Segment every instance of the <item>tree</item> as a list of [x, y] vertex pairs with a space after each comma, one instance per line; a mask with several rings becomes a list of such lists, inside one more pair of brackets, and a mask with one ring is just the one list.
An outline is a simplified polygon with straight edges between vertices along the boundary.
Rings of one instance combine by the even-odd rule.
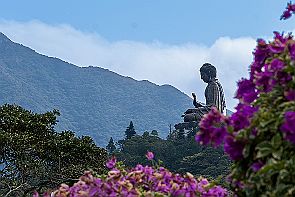
[[125, 132], [126, 139], [130, 139], [132, 137], [136, 134], [133, 123], [131, 120], [130, 123]]
[[[194, 137], [181, 139], [173, 138], [169, 140], [165, 140], [151, 135], [147, 135], [149, 132], [145, 132], [146, 134], [141, 136], [137, 135], [129, 139], [124, 140], [124, 148], [114, 154], [119, 159], [117, 160], [123, 161], [126, 166], [131, 167], [135, 166], [139, 163], [143, 165], [148, 165], [149, 163], [146, 159], [145, 154], [149, 151], [155, 153], [156, 158], [163, 161], [163, 166], [172, 171], [184, 174], [187, 172], [189, 172], [195, 175], [200, 176], [201, 175], [205, 177], [216, 178], [220, 175], [224, 176], [229, 172], [229, 168], [231, 163], [228, 157], [226, 156], [221, 148], [217, 149], [210, 147], [204, 147], [196, 143], [195, 142]], [[214, 169], [211, 167], [214, 166]]]
[[145, 131], [142, 135], [143, 138], [145, 138], [149, 136], [150, 135], [148, 131]]
[[151, 133], [152, 136], [158, 137], [158, 131], [156, 130], [152, 130]]
[[184, 139], [185, 137], [185, 132], [183, 128], [182, 127], [179, 131], [178, 129], [178, 133], [177, 138], [180, 139]]
[[104, 165], [107, 158], [107, 154], [105, 150], [96, 146], [93, 140], [87, 136], [78, 137], [71, 131], [64, 131], [59, 133], [54, 130], [54, 126], [57, 122], [56, 118], [60, 113], [55, 110], [43, 114], [39, 114], [26, 110], [19, 106], [6, 104], [0, 107], [0, 164], [1, 168], [0, 173], [0, 196], [21, 196], [32, 195], [33, 190], [43, 191], [49, 188], [55, 188], [61, 183], [65, 182], [69, 183], [74, 182], [76, 177], [81, 175], [86, 170], [91, 170], [97, 173], [104, 173], [106, 170]]
[[111, 137], [107, 146], [106, 147], [107, 150], [109, 154], [111, 154], [116, 150], [116, 146], [115, 145], [112, 137]]

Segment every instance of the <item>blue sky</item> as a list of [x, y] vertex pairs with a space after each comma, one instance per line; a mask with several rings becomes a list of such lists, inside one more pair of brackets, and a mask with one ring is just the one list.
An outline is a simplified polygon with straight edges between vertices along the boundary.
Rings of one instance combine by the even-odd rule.
[[224, 84], [229, 108], [233, 109], [236, 103], [232, 98], [236, 87], [236, 81], [243, 77], [247, 77], [247, 69], [252, 60], [252, 51], [255, 46], [255, 40], [261, 37], [270, 39], [274, 30], [283, 31], [293, 31], [295, 27], [295, 18], [285, 21], [280, 21], [279, 18], [288, 1], [272, 0], [243, 0], [239, 1], [229, 0], [219, 1], [181, 0], [141, 0], [90, 0], [86, 1], [76, 0], [10, 0], [1, 2], [0, 13], [0, 31], [4, 33], [14, 41], [28, 46], [43, 54], [58, 57], [79, 66], [87, 66], [91, 65], [104, 67], [123, 75], [127, 75], [139, 80], [146, 79], [158, 84], [171, 84], [189, 95], [193, 91], [197, 93], [199, 100], [204, 101], [203, 91], [206, 85], [199, 79], [198, 67], [205, 61], [213, 63], [218, 69], [221, 82]]
[[206, 44], [211, 44], [218, 38], [222, 36], [239, 37], [249, 36], [254, 37], [264, 36], [275, 30], [286, 30], [294, 28], [294, 20], [286, 22], [278, 20], [281, 13], [285, 7], [287, 1], [277, 0], [213, 0], [209, 1], [193, 0], [141, 0], [116, 0], [90, 0], [86, 1], [76, 0], [50, 0], [46, 1], [34, 0], [10, 0], [1, 2], [0, 12], [1, 17], [8, 20], [25, 21], [36, 19], [49, 24], [68, 24], [77, 29], [87, 32], [96, 32], [105, 38], [112, 41], [117, 40], [130, 40], [150, 42], [156, 40], [166, 43], [170, 43], [177, 44], [187, 42], [194, 42]]

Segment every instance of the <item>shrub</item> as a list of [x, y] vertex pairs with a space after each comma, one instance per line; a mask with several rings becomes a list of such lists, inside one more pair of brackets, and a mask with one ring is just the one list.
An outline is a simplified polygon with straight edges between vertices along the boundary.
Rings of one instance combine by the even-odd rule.
[[54, 128], [57, 122], [58, 111], [48, 112], [41, 114], [31, 112], [19, 106], [6, 104], [0, 107], [0, 196], [31, 196], [34, 190], [42, 191], [57, 187], [62, 183], [68, 183], [75, 182], [77, 177], [81, 176], [85, 170], [91, 170], [101, 174], [107, 172], [104, 164], [107, 159], [107, 154], [105, 150], [96, 146], [92, 139], [87, 136], [78, 137], [71, 131], [56, 132]]
[[[90, 172], [87, 172], [79, 179], [80, 180], [71, 187], [65, 184], [62, 184], [59, 189], [51, 194], [46, 194], [43, 196], [98, 196], [164, 196], [218, 196], [222, 197], [227, 195], [226, 189], [208, 182], [207, 179], [201, 177], [198, 179], [195, 178], [189, 173], [183, 176], [179, 174], [175, 174], [162, 167], [158, 166], [153, 159], [153, 152], [148, 152], [146, 156], [155, 165], [154, 167], [138, 165], [134, 168], [127, 170], [119, 164], [116, 164], [116, 160], [114, 157], [108, 161], [106, 165], [110, 170], [107, 176], [103, 176], [95, 178]], [[34, 197], [38, 196], [37, 192]]]
[[[231, 173], [228, 177], [228, 181], [236, 194], [240, 196], [294, 196], [295, 194], [295, 41], [290, 33], [286, 35], [274, 32], [274, 40], [269, 42], [262, 39], [257, 39], [257, 46], [253, 54], [254, 60], [250, 67], [250, 75], [248, 79], [241, 79], [238, 83], [238, 88], [236, 93], [239, 103], [236, 108], [236, 112], [229, 117], [225, 117], [214, 108], [204, 117], [200, 123], [200, 131], [196, 136], [196, 140], [204, 144], [211, 144], [216, 147], [222, 145], [225, 151], [234, 162]], [[282, 17], [283, 19], [290, 18], [292, 11], [294, 14], [295, 6], [290, 3], [287, 8]]]

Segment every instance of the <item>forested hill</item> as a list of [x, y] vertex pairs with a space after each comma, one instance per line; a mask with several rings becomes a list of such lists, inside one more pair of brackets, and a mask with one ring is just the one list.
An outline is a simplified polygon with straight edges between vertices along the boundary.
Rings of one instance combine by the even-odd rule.
[[191, 99], [186, 95], [170, 85], [159, 86], [147, 81], [138, 81], [128, 77], [121, 76], [106, 69], [95, 67], [79, 67], [56, 58], [48, 57], [37, 53], [33, 50], [20, 44], [14, 43], [1, 33], [0, 38], [0, 104], [9, 103], [14, 103], [31, 110], [35, 112], [44, 112], [49, 110], [58, 109], [61, 113], [57, 129], [60, 130], [70, 130], [74, 131], [79, 135], [89, 135], [94, 138], [97, 144], [101, 146], [105, 145], [111, 136], [117, 139], [122, 138], [125, 130], [131, 120], [132, 120], [138, 133], [141, 133], [146, 130], [158, 130], [162, 137], [166, 136], [169, 130], [169, 124], [173, 125], [181, 120], [180, 115], [189, 107], [191, 107]]

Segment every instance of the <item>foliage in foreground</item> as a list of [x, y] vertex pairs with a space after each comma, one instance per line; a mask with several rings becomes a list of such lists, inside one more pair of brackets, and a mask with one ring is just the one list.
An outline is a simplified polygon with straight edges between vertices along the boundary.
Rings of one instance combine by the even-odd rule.
[[[236, 95], [240, 102], [236, 108], [236, 112], [228, 118], [219, 113], [215, 108], [203, 118], [200, 124], [200, 130], [195, 139], [203, 144], [207, 144], [212, 143], [215, 147], [223, 144], [224, 150], [234, 162], [231, 174], [228, 178], [232, 188], [238, 196], [295, 196], [295, 41], [293, 36], [280, 34], [275, 32], [274, 40], [268, 43], [260, 38], [257, 42], [257, 46], [254, 52], [254, 61], [251, 65], [249, 79], [243, 79], [238, 82], [238, 89]], [[288, 9], [295, 8], [289, 4]]]
[[58, 133], [53, 129], [57, 121], [56, 116], [60, 114], [56, 111], [40, 114], [35, 114], [18, 106], [5, 104], [7, 105], [0, 106], [0, 196], [21, 196], [30, 195], [35, 190], [41, 191], [50, 188], [55, 188], [62, 183], [71, 183], [75, 182], [77, 177], [81, 176], [85, 170], [92, 170], [98, 173], [104, 173], [106, 170], [104, 164], [107, 159], [107, 154], [105, 150], [96, 146], [91, 138], [86, 136], [76, 137], [73, 132], [69, 131]]
[[[208, 182], [207, 179], [201, 177], [197, 179], [189, 173], [183, 176], [178, 174], [173, 173], [162, 167], [156, 166], [154, 167], [138, 165], [130, 170], [126, 170], [119, 165], [116, 165], [116, 159], [114, 158], [107, 162], [107, 166], [111, 169], [106, 176], [102, 176], [97, 178], [91, 175], [91, 173], [87, 172], [71, 187], [63, 183], [60, 188], [50, 194], [48, 193], [44, 194], [44, 196], [76, 196], [102, 197], [107, 196], [127, 196], [131, 197], [140, 196], [188, 196], [192, 197], [197, 196], [218, 196], [222, 197], [227, 195], [226, 189]], [[153, 158], [154, 156], [152, 152], [148, 152], [146, 157], [154, 162]], [[36, 192], [35, 197], [40, 196]]]

